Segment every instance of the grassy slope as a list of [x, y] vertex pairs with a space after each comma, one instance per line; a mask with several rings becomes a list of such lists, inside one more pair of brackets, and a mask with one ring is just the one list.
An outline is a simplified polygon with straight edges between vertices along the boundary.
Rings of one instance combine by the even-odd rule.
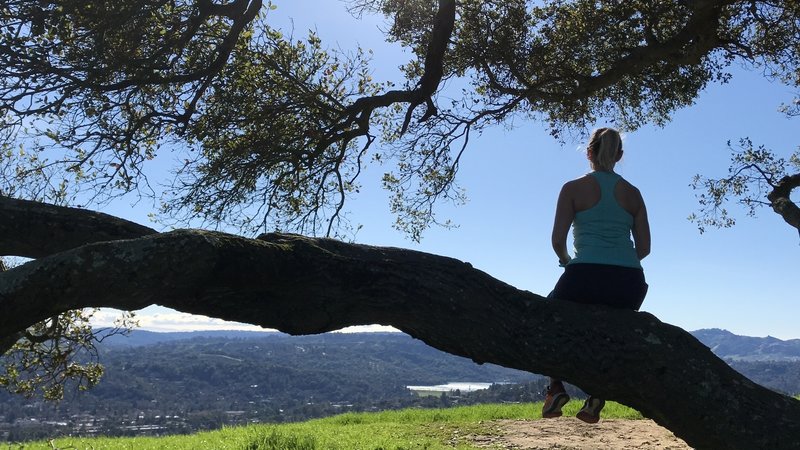
[[[21, 450], [51, 449], [102, 450], [208, 449], [231, 450], [350, 450], [461, 449], [473, 449], [462, 436], [473, 434], [492, 434], [488, 421], [500, 419], [541, 419], [541, 403], [537, 404], [482, 405], [445, 409], [411, 409], [373, 413], [351, 413], [299, 423], [226, 428], [222, 430], [183, 436], [120, 438], [65, 438], [47, 442], [27, 443], [8, 447]], [[605, 418], [641, 419], [641, 415], [636, 411], [610, 401], [602, 413]], [[573, 400], [564, 407], [565, 415], [574, 415], [580, 409], [581, 403]]]

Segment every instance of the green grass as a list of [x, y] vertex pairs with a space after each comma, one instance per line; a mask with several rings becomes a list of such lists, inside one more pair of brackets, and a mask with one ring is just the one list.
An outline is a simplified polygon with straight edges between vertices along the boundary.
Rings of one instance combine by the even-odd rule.
[[[541, 403], [504, 405], [494, 404], [442, 409], [410, 409], [372, 413], [350, 413], [299, 423], [271, 425], [254, 425], [242, 427], [231, 427], [216, 431], [185, 435], [162, 437], [109, 438], [62, 438], [51, 441], [9, 445], [0, 449], [19, 450], [57, 449], [66, 450], [196, 450], [200, 449], [231, 450], [404, 450], [475, 449], [464, 436], [471, 434], [492, 434], [489, 421], [501, 419], [533, 420], [541, 418], [541, 407]], [[610, 401], [603, 411], [603, 418], [638, 419], [643, 418], [637, 411]], [[581, 407], [581, 401], [572, 401], [564, 407], [565, 415], [574, 415]]]

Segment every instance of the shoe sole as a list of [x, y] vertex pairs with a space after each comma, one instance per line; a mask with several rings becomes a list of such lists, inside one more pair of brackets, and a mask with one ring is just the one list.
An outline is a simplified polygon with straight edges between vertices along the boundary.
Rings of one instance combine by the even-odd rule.
[[563, 413], [561, 409], [570, 399], [566, 392], [555, 397], [550, 409], [548, 413], [543, 411], [542, 416], [544, 418], [553, 418], [562, 417]]
[[599, 422], [599, 414], [598, 416], [594, 416], [589, 413], [584, 411], [580, 411], [575, 417], [586, 423], [593, 424], [595, 424]]
[[605, 405], [605, 401], [595, 399], [598, 403], [594, 405], [591, 409], [596, 410], [595, 415], [589, 412], [586, 407], [582, 409], [577, 413], [576, 418], [586, 423], [593, 424], [599, 422], [600, 417], [599, 412], [603, 409]]

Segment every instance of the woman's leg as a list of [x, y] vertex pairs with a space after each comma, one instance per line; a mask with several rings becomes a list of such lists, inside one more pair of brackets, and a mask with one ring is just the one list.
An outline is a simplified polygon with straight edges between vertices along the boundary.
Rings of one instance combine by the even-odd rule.
[[[567, 267], [564, 274], [560, 277], [553, 291], [547, 297], [589, 304], [602, 304], [616, 308], [639, 310], [648, 289], [642, 270], [616, 266], [575, 264]], [[561, 408], [570, 400], [560, 380], [551, 378], [542, 412], [542, 417], [559, 417], [563, 414]], [[587, 423], [598, 423], [601, 412], [605, 404], [604, 400], [589, 395], [576, 417]]]

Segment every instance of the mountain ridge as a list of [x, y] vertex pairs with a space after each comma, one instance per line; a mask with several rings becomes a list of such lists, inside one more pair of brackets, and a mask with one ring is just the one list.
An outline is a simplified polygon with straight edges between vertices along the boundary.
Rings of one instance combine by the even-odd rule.
[[[735, 334], [727, 330], [718, 328], [706, 328], [689, 332], [722, 359], [738, 361], [800, 361], [800, 339], [783, 340], [771, 336], [763, 337], [754, 337]], [[135, 347], [196, 338], [255, 339], [290, 337], [290, 335], [275, 331], [208, 330], [180, 332], [160, 332], [145, 330], [134, 330], [127, 336], [118, 335], [112, 336], [106, 339], [102, 344], [112, 346], [124, 346]], [[399, 332], [383, 332], [353, 333], [334, 332], [330, 335], [352, 336], [377, 337], [404, 335]]]
[[717, 328], [694, 330], [691, 334], [712, 350], [716, 355], [725, 360], [742, 361], [800, 361], [800, 339], [782, 340], [771, 336], [763, 337], [754, 337], [738, 335], [726, 330]]

